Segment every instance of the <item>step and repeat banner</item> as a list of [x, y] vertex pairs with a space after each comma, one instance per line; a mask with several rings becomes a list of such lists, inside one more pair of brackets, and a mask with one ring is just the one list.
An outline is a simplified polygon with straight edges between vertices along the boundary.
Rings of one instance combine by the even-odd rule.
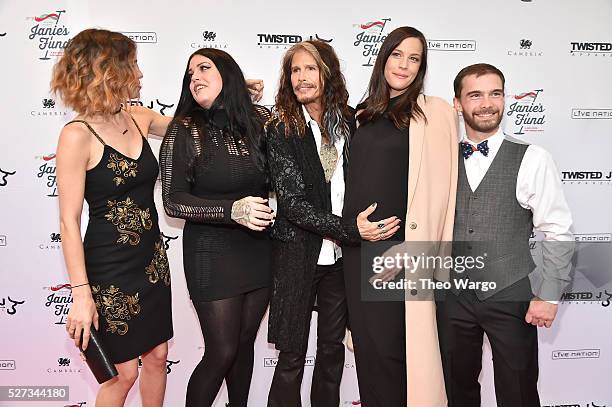
[[[0, 46], [2, 81], [0, 101], [3, 122], [0, 133], [0, 385], [68, 385], [69, 400], [36, 402], [0, 401], [0, 406], [94, 406], [97, 384], [65, 332], [65, 320], [72, 301], [62, 255], [55, 168], [57, 137], [63, 125], [75, 115], [48, 91], [51, 69], [69, 39], [84, 28], [97, 27], [123, 32], [138, 43], [138, 62], [144, 74], [141, 98], [137, 103], [169, 117], [174, 113], [188, 56], [198, 48], [211, 47], [227, 51], [237, 60], [247, 77], [265, 79], [264, 105], [273, 105], [282, 54], [297, 41], [320, 38], [334, 47], [340, 59], [353, 106], [361, 100], [382, 41], [392, 29], [411, 24], [426, 34], [430, 55], [426, 92], [452, 101], [452, 81], [458, 70], [469, 64], [488, 61], [507, 74], [505, 134], [546, 147], [554, 156], [574, 218], [576, 239], [601, 248], [612, 241], [612, 217], [609, 209], [612, 198], [612, 24], [612, 3], [608, 0], [509, 0], [351, 1], [268, 2], [156, 1], [0, 1]], [[571, 290], [563, 299], [553, 329], [539, 329], [541, 405], [592, 407], [612, 406], [609, 371], [612, 360], [612, 290], [604, 288], [605, 281], [593, 281], [589, 289]], [[182, 265], [182, 222], [163, 215], [160, 184], [155, 190], [162, 231], [171, 264], [175, 337], [170, 341], [166, 406], [183, 406], [188, 377], [201, 357], [205, 346], [186, 288]], [[278, 354], [267, 342], [267, 317], [263, 320], [257, 340], [250, 406], [264, 406]], [[360, 406], [353, 354], [347, 350], [340, 406]], [[482, 378], [483, 406], [496, 406], [489, 345], [485, 341]], [[303, 388], [304, 406], [309, 405], [308, 396], [316, 345], [311, 334]], [[129, 395], [127, 406], [141, 405], [136, 385]], [[224, 386], [213, 406], [223, 407], [228, 400]], [[151, 138], [152, 149], [157, 153], [161, 140]], [[88, 222], [85, 207], [82, 226]], [[311, 329], [316, 331], [316, 312]]]

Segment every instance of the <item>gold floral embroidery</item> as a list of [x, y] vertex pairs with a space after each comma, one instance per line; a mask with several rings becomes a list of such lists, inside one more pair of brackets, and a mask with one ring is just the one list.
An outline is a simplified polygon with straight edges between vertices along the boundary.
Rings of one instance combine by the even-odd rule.
[[129, 327], [127, 322], [134, 316], [138, 315], [141, 311], [141, 307], [139, 303], [139, 293], [132, 295], [128, 295], [124, 293], [118, 288], [113, 285], [106, 289], [102, 290], [99, 286], [92, 286], [92, 292], [96, 307], [100, 313], [105, 319], [108, 325], [106, 332], [116, 333], [120, 335], [125, 335], [128, 331]]
[[138, 166], [135, 162], [118, 157], [116, 153], [111, 153], [108, 161], [107, 168], [111, 169], [116, 175], [113, 179], [117, 187], [118, 186], [125, 183], [125, 178], [130, 177], [136, 177], [138, 170]]
[[143, 233], [145, 229], [150, 230], [152, 226], [152, 222], [149, 208], [144, 210], [139, 208], [129, 197], [123, 201], [108, 201], [109, 212], [104, 217], [116, 226], [120, 235], [116, 243], [129, 243], [131, 245], [137, 245], [140, 241], [140, 233]]
[[170, 274], [168, 261], [165, 248], [161, 240], [155, 244], [155, 252], [150, 264], [146, 267], [145, 272], [148, 276], [149, 282], [155, 284], [161, 279], [167, 287], [170, 285]]

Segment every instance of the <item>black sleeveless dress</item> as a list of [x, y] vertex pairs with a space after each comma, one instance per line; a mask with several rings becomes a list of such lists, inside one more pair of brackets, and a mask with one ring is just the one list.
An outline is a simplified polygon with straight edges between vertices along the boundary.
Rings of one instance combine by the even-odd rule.
[[84, 124], [105, 147], [100, 163], [86, 172], [85, 199], [89, 206], [89, 221], [84, 241], [86, 271], [99, 317], [99, 335], [115, 364], [133, 359], [173, 337], [171, 310], [170, 272], [164, 244], [161, 238], [153, 195], [159, 169], [157, 161], [147, 141], [134, 119], [132, 118], [142, 137], [142, 148], [140, 156], [136, 159], [125, 156], [104, 142], [86, 121], [74, 120]]

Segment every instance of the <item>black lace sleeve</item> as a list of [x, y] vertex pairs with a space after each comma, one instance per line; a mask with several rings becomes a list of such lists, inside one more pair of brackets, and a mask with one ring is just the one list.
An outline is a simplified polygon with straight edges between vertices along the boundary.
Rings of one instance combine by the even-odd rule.
[[160, 148], [160, 166], [162, 185], [162, 196], [164, 208], [168, 216], [180, 218], [193, 222], [214, 223], [232, 223], [231, 214], [232, 200], [215, 200], [207, 199], [196, 196], [191, 193], [191, 184], [187, 179], [186, 167], [188, 158], [187, 153], [191, 148], [198, 156], [201, 152], [197, 130], [187, 122], [181, 123], [173, 121], [169, 126]]
[[358, 243], [361, 239], [357, 228], [356, 219], [346, 220], [329, 212], [316, 208], [306, 199], [305, 184], [300, 167], [296, 162], [296, 158], [291, 146], [291, 140], [284, 135], [283, 126], [270, 123], [267, 127], [267, 148], [268, 160], [273, 186], [276, 193], [279, 210], [286, 216], [288, 220], [299, 227], [327, 238], [333, 239], [344, 243]]

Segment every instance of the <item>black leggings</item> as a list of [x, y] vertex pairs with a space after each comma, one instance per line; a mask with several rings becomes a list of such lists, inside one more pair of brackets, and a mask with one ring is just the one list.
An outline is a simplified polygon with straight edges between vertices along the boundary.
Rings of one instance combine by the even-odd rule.
[[254, 343], [263, 315], [266, 310], [269, 300], [270, 292], [269, 288], [262, 288], [250, 292], [226, 299], [204, 302], [194, 303], [204, 339], [205, 351], [202, 359], [193, 371], [188, 384], [186, 399], [186, 407], [200, 407], [211, 406], [215, 399], [225, 378], [228, 392], [229, 400], [232, 407], [246, 407], [253, 369]]

